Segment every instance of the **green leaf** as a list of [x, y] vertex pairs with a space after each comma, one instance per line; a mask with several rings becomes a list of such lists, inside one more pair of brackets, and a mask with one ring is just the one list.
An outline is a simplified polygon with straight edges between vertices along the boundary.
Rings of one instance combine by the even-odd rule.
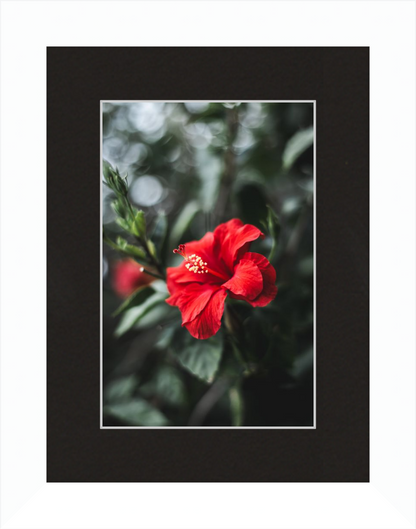
[[111, 181], [115, 172], [113, 168], [109, 162], [105, 160], [104, 159], [102, 163], [103, 175], [105, 180], [108, 185]]
[[176, 329], [180, 322], [175, 322], [171, 325], [165, 325], [162, 329], [157, 342], [156, 341], [155, 347], [160, 350], [164, 350], [168, 348], [172, 342], [173, 337]]
[[116, 217], [116, 223], [120, 225], [125, 231], [131, 232], [131, 229], [129, 223], [123, 218], [118, 217], [117, 219]]
[[173, 352], [183, 366], [193, 374], [206, 382], [212, 382], [218, 369], [222, 354], [222, 342], [220, 338], [215, 336], [206, 340], [200, 340], [193, 338], [190, 335], [181, 343], [180, 339], [176, 344], [174, 340], [174, 348]]
[[117, 168], [113, 168], [110, 163], [103, 159], [103, 173], [106, 184], [118, 195], [126, 196], [128, 190], [127, 179], [127, 175], [123, 178], [121, 177]]
[[143, 260], [144, 259], [146, 258], [146, 254], [145, 254], [144, 250], [134, 245], [130, 244], [124, 239], [122, 237], [118, 237], [116, 243], [117, 241], [117, 246], [125, 253], [133, 257], [135, 257]]
[[154, 329], [159, 326], [165, 324], [169, 320], [177, 317], [177, 309], [163, 302], [154, 307], [142, 317], [140, 319], [135, 325], [134, 328], [136, 330], [143, 330]]
[[269, 205], [267, 205], [267, 224], [268, 230], [271, 235], [276, 238], [279, 236], [281, 227], [279, 217]]
[[113, 201], [111, 205], [114, 211], [118, 217], [124, 218], [126, 215], [126, 208], [125, 204], [123, 204], [121, 200], [117, 199], [118, 200]]
[[281, 227], [279, 218], [272, 208], [267, 204], [267, 228], [270, 235], [272, 239], [272, 245], [268, 259], [272, 261], [274, 257], [277, 248], [277, 244], [279, 239]]
[[103, 228], [103, 241], [112, 248], [116, 250], [120, 251], [120, 249], [117, 244], [110, 239], [106, 234], [105, 230]]
[[140, 305], [145, 302], [148, 298], [154, 295], [154, 291], [149, 285], [144, 287], [140, 288], [136, 291], [123, 302], [117, 309], [113, 314], [114, 317], [126, 311], [127, 310]]
[[131, 308], [125, 311], [120, 322], [115, 331], [115, 336], [120, 337], [135, 326], [140, 320], [154, 308], [159, 304], [163, 302], [166, 298], [166, 294], [156, 292], [139, 305]]
[[136, 214], [134, 219], [134, 223], [132, 225], [132, 230], [134, 234], [135, 235], [143, 239], [145, 238], [146, 232], [146, 222], [145, 218], [144, 213], [142, 210], [138, 210]]
[[290, 372], [296, 379], [301, 380], [305, 379], [313, 370], [313, 346], [305, 351], [297, 357], [292, 368]]
[[119, 177], [118, 184], [120, 191], [124, 197], [127, 197], [128, 191], [128, 185], [127, 176], [128, 176], [126, 173], [125, 177], [121, 177], [119, 174]]
[[189, 227], [193, 219], [200, 209], [199, 203], [196, 201], [192, 201], [187, 203], [187, 204], [181, 212], [174, 225], [171, 232], [169, 240], [169, 245], [171, 249], [176, 248], [181, 241], [183, 235]]
[[159, 292], [165, 294], [166, 296], [169, 294], [166, 283], [164, 280], [160, 279], [157, 279], [151, 283], [151, 287], [155, 292]]
[[146, 397], [156, 396], [166, 403], [175, 406], [179, 406], [183, 404], [185, 400], [185, 387], [181, 378], [177, 370], [170, 366], [161, 366], [152, 379], [141, 387], [140, 392]]
[[283, 160], [283, 168], [286, 170], [290, 169], [293, 164], [302, 153], [313, 144], [314, 138], [314, 131], [312, 126], [308, 128], [300, 131], [293, 135], [288, 141], [285, 147], [282, 158]]
[[158, 410], [143, 399], [136, 398], [126, 402], [104, 406], [104, 414], [113, 416], [131, 425], [142, 426], [164, 426], [170, 423], [168, 419]]
[[148, 240], [147, 243], [150, 253], [156, 260], [157, 258], [157, 251], [154, 243], [150, 240]]
[[108, 384], [105, 389], [104, 394], [105, 401], [109, 403], [124, 401], [131, 397], [137, 385], [137, 379], [135, 375], [132, 375], [127, 377], [121, 378], [113, 381]]
[[109, 238], [103, 230], [103, 239], [105, 243], [109, 245], [113, 249], [135, 258], [136, 260], [139, 259], [142, 261], [147, 261], [145, 252], [140, 248], [134, 245], [128, 244], [126, 240], [119, 236], [116, 243]]

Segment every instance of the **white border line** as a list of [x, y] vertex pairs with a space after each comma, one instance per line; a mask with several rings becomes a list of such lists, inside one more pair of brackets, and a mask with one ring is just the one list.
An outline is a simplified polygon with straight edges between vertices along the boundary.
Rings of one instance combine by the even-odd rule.
[[100, 100], [100, 146], [99, 150], [100, 154], [99, 169], [100, 170], [99, 179], [100, 213], [99, 226], [100, 232], [99, 236], [100, 246], [99, 262], [100, 278], [100, 349], [99, 353], [100, 365], [100, 402], [99, 406], [100, 410], [100, 429], [103, 429], [102, 421], [103, 417], [103, 182], [103, 173], [102, 168], [103, 152], [103, 102]]
[[317, 252], [316, 243], [316, 185], [317, 173], [316, 169], [317, 165], [316, 148], [317, 137], [316, 114], [317, 101], [314, 99], [313, 106], [314, 111], [313, 114], [314, 142], [313, 147], [313, 202], [313, 317], [314, 321], [313, 326], [313, 373], [314, 395], [314, 428], [317, 429], [317, 422], [316, 409], [317, 405], [316, 384], [316, 371], [317, 367], [316, 358], [316, 321], [317, 317], [316, 302], [316, 256]]
[[[126, 430], [130, 429], [139, 430], [145, 429], [160, 430], [192, 429], [205, 430], [213, 429], [218, 430], [250, 429], [257, 430], [271, 429], [292, 430], [316, 430], [316, 373], [316, 100], [279, 100], [275, 101], [269, 100], [186, 100], [100, 100], [100, 107], [100, 187], [100, 297], [100, 407], [100, 429], [107, 430]], [[102, 204], [102, 166], [103, 130], [102, 125], [103, 103], [135, 103], [138, 102], [179, 103], [194, 102], [247, 103], [251, 102], [258, 103], [313, 103], [313, 125], [314, 133], [313, 156], [313, 187], [314, 191], [313, 202], [313, 261], [314, 265], [313, 276], [313, 308], [314, 312], [313, 335], [313, 371], [314, 395], [313, 426], [198, 426], [103, 426], [103, 271]]]

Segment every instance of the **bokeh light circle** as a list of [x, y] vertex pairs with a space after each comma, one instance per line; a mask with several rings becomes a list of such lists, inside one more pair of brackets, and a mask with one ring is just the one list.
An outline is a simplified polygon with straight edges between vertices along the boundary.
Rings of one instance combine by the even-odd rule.
[[146, 175], [136, 179], [132, 185], [130, 191], [131, 198], [137, 205], [148, 207], [155, 205], [163, 198], [164, 192], [162, 184], [155, 176]]

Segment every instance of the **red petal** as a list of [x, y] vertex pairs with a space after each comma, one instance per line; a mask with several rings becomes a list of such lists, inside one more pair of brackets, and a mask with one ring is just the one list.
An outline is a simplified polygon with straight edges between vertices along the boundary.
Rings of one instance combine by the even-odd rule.
[[222, 285], [223, 287], [229, 289], [234, 294], [250, 300], [257, 298], [263, 289], [263, 279], [262, 274], [259, 268], [252, 260], [241, 259], [235, 268], [233, 278]]
[[[184, 283], [192, 283], [196, 282], [203, 283], [218, 283], [215, 277], [210, 274], [194, 274], [185, 267], [185, 260], [179, 266], [167, 268], [167, 286], [170, 293], [174, 294], [178, 288], [182, 288]], [[185, 244], [185, 250], [187, 255], [195, 254], [200, 256], [205, 262], [208, 256], [212, 254], [213, 242], [213, 234], [209, 232], [199, 241], [195, 241]]]
[[234, 233], [240, 228], [244, 225], [240, 219], [232, 219], [225, 223], [218, 225], [214, 231], [214, 235], [215, 243], [220, 243], [221, 245], [226, 238], [227, 238], [230, 233]]
[[[177, 290], [183, 288], [185, 283], [194, 283], [196, 278], [195, 274], [189, 272], [189, 271], [185, 266], [185, 261], [176, 267], [171, 267], [167, 268], [167, 287], [170, 294], [174, 294]], [[198, 279], [200, 277], [198, 274]]]
[[217, 333], [221, 325], [221, 320], [224, 310], [224, 304], [227, 292], [224, 288], [219, 288], [212, 296], [206, 306], [196, 318], [190, 322], [183, 324], [194, 338], [201, 339], [206, 339]]
[[[223, 275], [230, 277], [231, 275], [229, 270], [224, 265], [221, 259], [221, 254], [216, 251], [214, 234], [212, 232], [208, 232], [201, 240], [188, 243], [185, 244], [185, 251], [187, 255], [195, 254], [201, 257], [207, 263], [207, 267]], [[206, 274], [207, 278], [200, 277], [202, 280], [207, 281], [221, 283], [222, 280], [214, 279], [212, 275], [210, 280], [208, 277], [211, 274]], [[201, 281], [199, 277], [197, 281]]]
[[190, 255], [191, 254], [195, 254], [201, 256], [201, 258], [205, 260], [210, 257], [213, 252], [214, 241], [214, 237], [212, 232], [208, 232], [198, 241], [193, 241], [185, 244], [185, 250], [186, 254]]
[[173, 306], [177, 306], [180, 310], [182, 314], [182, 323], [184, 324], [193, 320], [203, 311], [210, 300], [211, 296], [217, 291], [219, 287], [215, 285], [197, 283], [193, 282], [182, 287], [166, 300], [167, 303]]
[[249, 243], [264, 235], [259, 229], [252, 225], [247, 224], [245, 225], [238, 219], [233, 219], [228, 222], [220, 225], [214, 230], [215, 250], [222, 258], [228, 268], [232, 271], [237, 258], [247, 251], [249, 247]]
[[277, 288], [275, 284], [276, 278], [276, 272], [274, 268], [266, 258], [260, 254], [251, 252], [248, 252], [244, 254], [243, 258], [251, 261], [257, 265], [263, 277], [263, 290], [255, 299], [247, 300], [252, 306], [258, 306], [262, 307], [265, 306], [273, 300], [277, 293]]
[[[194, 241], [184, 244], [186, 255], [190, 255], [195, 254], [201, 257], [207, 263], [207, 267], [223, 275], [231, 277], [231, 275], [219, 260], [218, 255], [214, 251], [214, 238], [212, 232], [208, 232], [200, 241]], [[194, 283], [194, 282], [220, 285], [224, 281], [213, 274], [195, 274], [189, 271], [185, 266], [185, 260], [177, 267], [171, 267], [167, 269], [167, 285], [168, 289], [171, 294], [175, 293], [178, 288], [182, 288], [184, 283]]]

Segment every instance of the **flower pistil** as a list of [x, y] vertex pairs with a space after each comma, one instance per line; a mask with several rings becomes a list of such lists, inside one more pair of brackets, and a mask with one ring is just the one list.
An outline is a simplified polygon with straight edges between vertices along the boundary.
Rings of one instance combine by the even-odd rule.
[[188, 256], [186, 253], [186, 249], [184, 244], [180, 244], [178, 248], [173, 250], [173, 252], [182, 256], [186, 262], [185, 266], [189, 272], [192, 272], [196, 274], [200, 274], [209, 273], [218, 277], [224, 280], [228, 280], [228, 278], [221, 274], [207, 267], [207, 263], [198, 255], [194, 254]]

